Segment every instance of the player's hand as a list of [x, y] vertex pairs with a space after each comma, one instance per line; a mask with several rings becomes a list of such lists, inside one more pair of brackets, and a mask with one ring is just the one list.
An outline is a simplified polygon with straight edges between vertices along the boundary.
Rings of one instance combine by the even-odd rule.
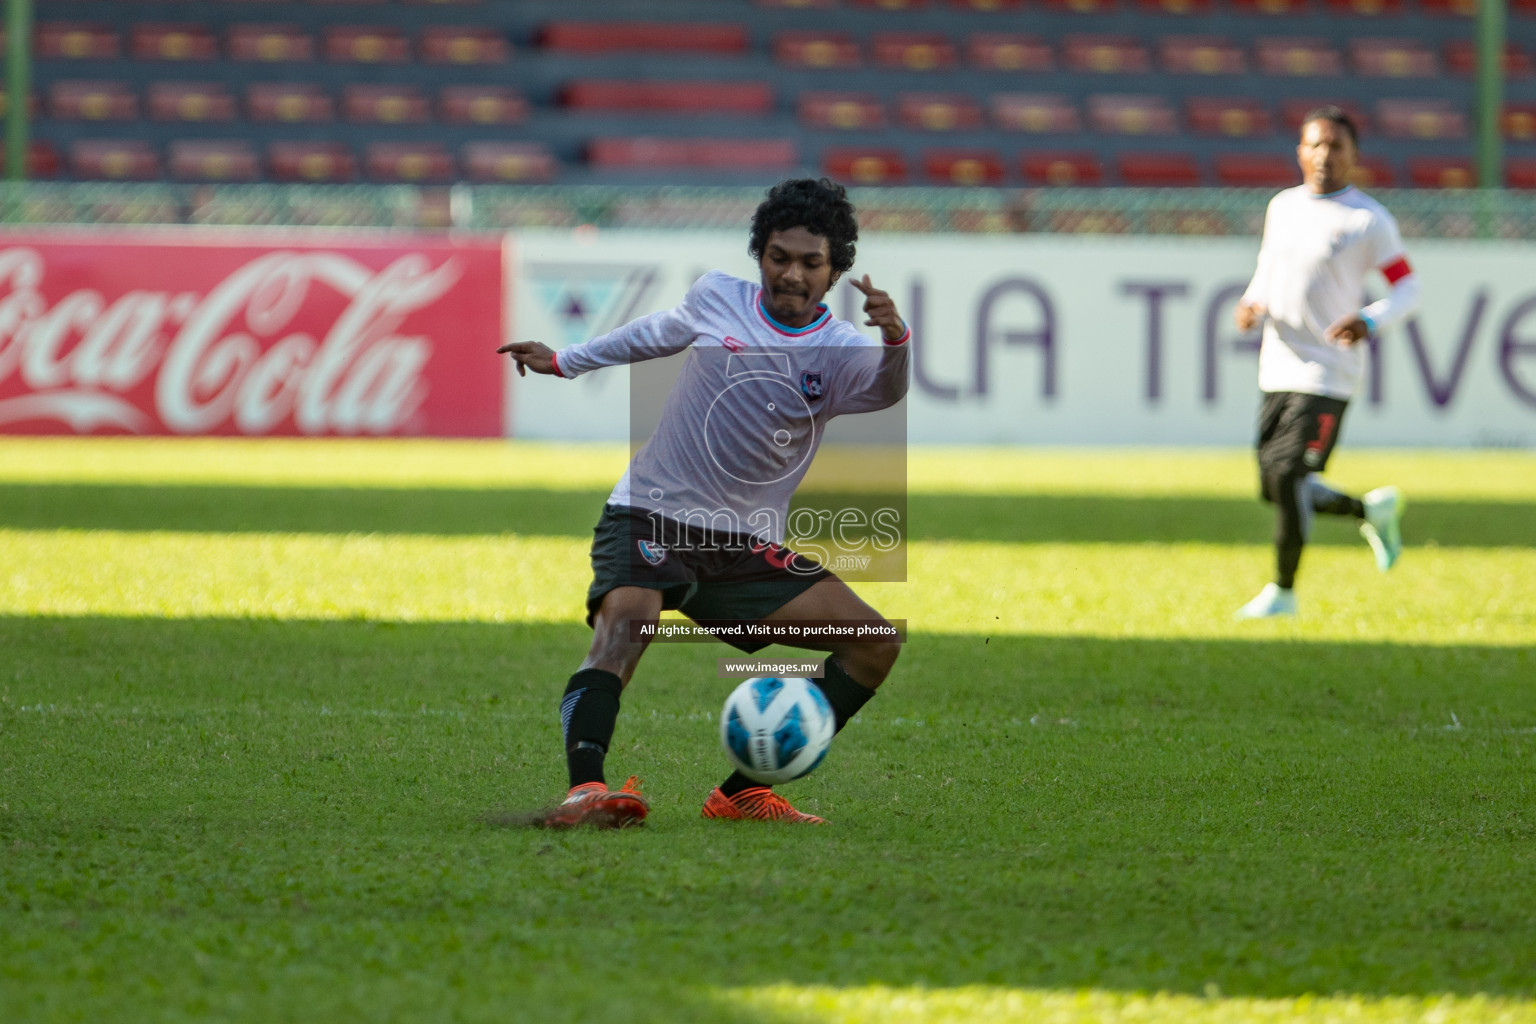
[[1326, 329], [1324, 336], [1326, 341], [1339, 343], [1346, 346], [1354, 344], [1367, 338], [1369, 333], [1369, 329], [1363, 318], [1356, 314], [1349, 314], [1336, 321]]
[[1240, 302], [1234, 311], [1234, 321], [1239, 330], [1246, 332], [1252, 330], [1267, 314], [1267, 308], [1261, 304], [1248, 302]]
[[888, 293], [872, 285], [868, 274], [861, 279], [850, 279], [850, 284], [866, 296], [863, 310], [867, 317], [864, 325], [880, 327], [886, 341], [893, 342], [898, 340], [906, 333], [907, 327], [898, 312], [894, 301]]
[[497, 353], [509, 354], [515, 362], [520, 376], [526, 376], [527, 370], [531, 369], [537, 374], [556, 375], [553, 350], [539, 342], [514, 342], [498, 347]]

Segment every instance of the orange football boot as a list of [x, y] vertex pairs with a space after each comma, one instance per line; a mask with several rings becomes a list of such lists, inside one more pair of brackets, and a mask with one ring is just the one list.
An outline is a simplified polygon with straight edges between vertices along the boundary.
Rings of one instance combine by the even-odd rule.
[[702, 810], [702, 817], [708, 819], [776, 821], [794, 824], [825, 824], [825, 819], [798, 811], [786, 800], [766, 787], [752, 787], [740, 792], [733, 797], [726, 797], [717, 786], [708, 796]]
[[564, 801], [547, 813], [536, 824], [546, 828], [559, 829], [587, 826], [610, 829], [642, 826], [648, 813], [648, 800], [639, 792], [639, 779], [632, 775], [618, 791], [609, 790], [603, 782], [592, 782], [573, 787]]

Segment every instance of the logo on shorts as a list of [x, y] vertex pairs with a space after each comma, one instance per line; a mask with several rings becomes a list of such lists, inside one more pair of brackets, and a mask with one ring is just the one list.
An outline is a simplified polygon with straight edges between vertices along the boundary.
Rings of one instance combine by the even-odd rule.
[[801, 374], [800, 383], [800, 388], [804, 396], [809, 399], [819, 399], [823, 395], [822, 376], [821, 372], [806, 371]]
[[666, 560], [668, 552], [664, 547], [651, 541], [642, 539], [637, 541], [638, 550], [647, 563], [653, 566], [659, 566]]

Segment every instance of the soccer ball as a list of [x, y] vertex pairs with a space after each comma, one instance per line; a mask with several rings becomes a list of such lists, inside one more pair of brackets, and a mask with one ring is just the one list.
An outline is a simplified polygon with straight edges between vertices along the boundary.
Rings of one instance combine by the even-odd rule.
[[833, 710], [821, 690], [808, 678], [757, 677], [745, 680], [727, 698], [721, 716], [721, 740], [728, 757], [743, 774], [766, 785], [784, 783], [808, 774], [823, 760], [836, 730]]

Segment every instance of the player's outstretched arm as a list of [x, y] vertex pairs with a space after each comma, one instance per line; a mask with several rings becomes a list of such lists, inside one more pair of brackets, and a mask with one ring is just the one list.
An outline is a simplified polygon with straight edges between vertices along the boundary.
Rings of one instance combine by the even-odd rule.
[[900, 316], [894, 301], [888, 293], [874, 286], [867, 274], [861, 279], [851, 279], [850, 284], [866, 296], [863, 310], [867, 317], [865, 324], [869, 326], [880, 326], [885, 341], [893, 343], [899, 341], [906, 334], [907, 326]]
[[496, 351], [503, 354], [509, 354], [516, 364], [519, 376], [526, 376], [527, 370], [531, 369], [536, 373], [550, 375], [560, 375], [556, 365], [554, 351], [541, 343], [535, 342], [513, 342], [499, 347]]

